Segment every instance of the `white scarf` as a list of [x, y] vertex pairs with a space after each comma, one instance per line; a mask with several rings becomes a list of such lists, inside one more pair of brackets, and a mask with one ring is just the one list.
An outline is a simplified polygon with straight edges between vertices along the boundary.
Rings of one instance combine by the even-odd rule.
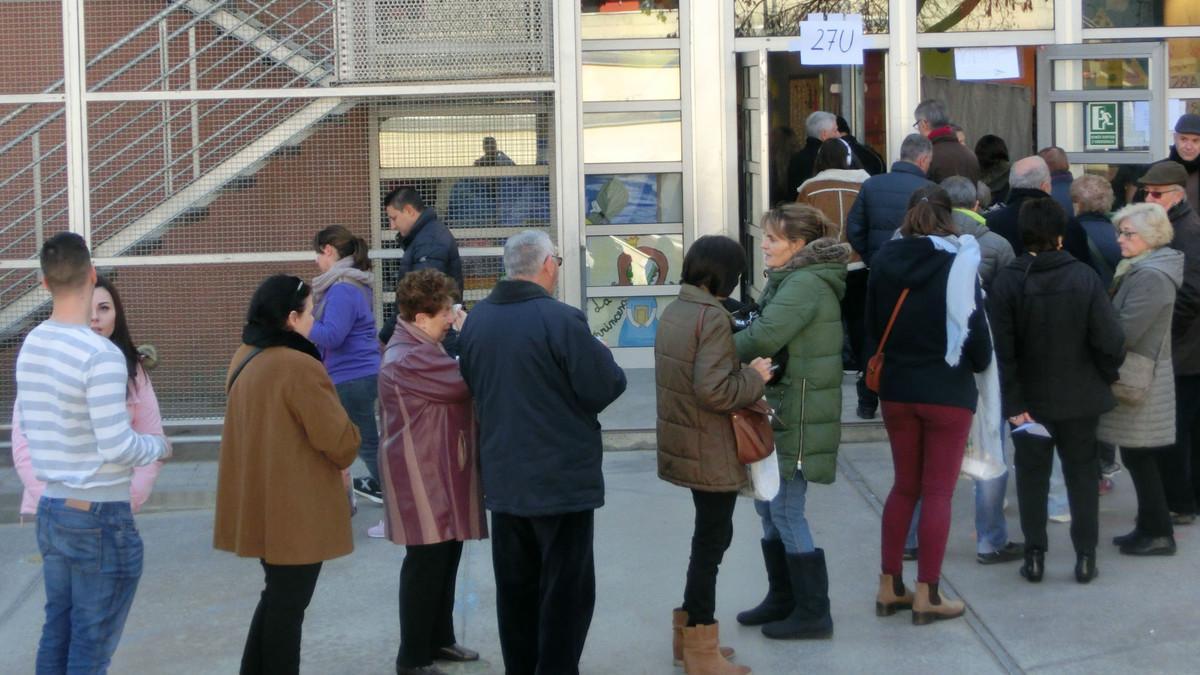
[[969, 332], [969, 318], [976, 309], [975, 298], [975, 288], [981, 256], [980, 246], [972, 235], [960, 235], [956, 236], [928, 236], [935, 248], [953, 254], [954, 258], [947, 282], [946, 301], [946, 328], [947, 342], [945, 359], [949, 366], [958, 366], [962, 350]]

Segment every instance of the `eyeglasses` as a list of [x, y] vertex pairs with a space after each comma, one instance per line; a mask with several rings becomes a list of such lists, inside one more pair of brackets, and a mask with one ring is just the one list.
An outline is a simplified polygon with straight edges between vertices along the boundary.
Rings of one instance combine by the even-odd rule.
[[1176, 192], [1180, 192], [1180, 189], [1173, 189], [1169, 190], [1146, 190], [1146, 196], [1154, 199], [1161, 199], [1165, 195]]
[[1138, 231], [1126, 230], [1119, 230], [1118, 235], [1119, 238], [1131, 239], [1134, 237], [1139, 235]]
[[563, 257], [559, 255], [552, 255], [547, 258], [553, 259], [558, 267], [561, 267], [563, 263]]

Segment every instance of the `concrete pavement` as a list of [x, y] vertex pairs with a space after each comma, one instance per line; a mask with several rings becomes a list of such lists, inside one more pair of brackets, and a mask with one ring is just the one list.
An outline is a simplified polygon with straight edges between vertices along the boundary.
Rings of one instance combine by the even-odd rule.
[[[738, 649], [737, 660], [766, 675], [801, 671], [919, 673], [1066, 672], [1070, 673], [1193, 672], [1200, 652], [1194, 629], [1200, 588], [1195, 582], [1199, 525], [1179, 530], [1179, 554], [1174, 558], [1132, 559], [1117, 555], [1107, 539], [1130, 528], [1133, 509], [1132, 487], [1122, 474], [1113, 494], [1102, 498], [1099, 579], [1083, 587], [1071, 578], [1073, 559], [1066, 526], [1052, 524], [1046, 580], [1036, 587], [1019, 578], [1016, 563], [985, 567], [974, 562], [971, 483], [961, 480], [955, 499], [954, 523], [946, 561], [944, 588], [969, 602], [967, 618], [926, 627], [911, 626], [908, 613], [877, 619], [872, 609], [878, 569], [879, 507], [891, 481], [891, 463], [885, 443], [844, 445], [836, 484], [811, 487], [808, 510], [816, 540], [828, 553], [835, 634], [831, 641], [773, 642], [733, 621], [737, 611], [757, 603], [766, 585], [758, 546], [759, 528], [750, 501], [740, 500], [735, 516], [735, 538], [721, 571], [717, 599], [723, 642]], [[669, 612], [681, 599], [691, 522], [689, 493], [656, 479], [653, 452], [606, 453], [607, 505], [597, 513], [596, 554], [599, 598], [581, 669], [586, 674], [671, 673]], [[198, 501], [198, 508], [138, 516], [146, 548], [145, 574], [112, 669], [113, 673], [231, 673], [237, 670], [243, 639], [262, 581], [258, 564], [211, 550], [211, 510]], [[364, 504], [355, 520], [356, 553], [326, 564], [305, 624], [303, 673], [391, 673], [398, 637], [396, 596], [402, 548], [365, 537], [365, 529], [379, 518], [379, 508]], [[0, 525], [0, 673], [30, 673], [42, 618], [42, 589], [33, 526]], [[503, 673], [497, 637], [489, 545], [485, 541], [467, 544], [460, 572], [456, 619], [459, 641], [483, 653], [480, 663], [446, 667], [450, 673]], [[163, 472], [187, 474], [187, 489], [202, 492], [209, 468], [175, 465]], [[1013, 538], [1020, 540], [1013, 497], [1008, 516]]]

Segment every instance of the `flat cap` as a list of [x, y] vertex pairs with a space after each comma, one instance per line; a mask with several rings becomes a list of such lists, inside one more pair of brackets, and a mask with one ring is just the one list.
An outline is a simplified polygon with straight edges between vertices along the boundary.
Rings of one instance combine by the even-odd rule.
[[1179, 162], [1164, 160], [1151, 165], [1145, 174], [1135, 181], [1140, 185], [1175, 185], [1186, 186], [1188, 178], [1187, 170]]
[[1180, 133], [1200, 135], [1200, 115], [1188, 113], [1181, 116], [1176, 123], [1173, 131]]

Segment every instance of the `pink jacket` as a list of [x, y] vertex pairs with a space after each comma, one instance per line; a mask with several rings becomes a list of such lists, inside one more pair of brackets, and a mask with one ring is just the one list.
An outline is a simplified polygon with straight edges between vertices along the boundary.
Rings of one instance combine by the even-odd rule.
[[[22, 482], [24, 489], [20, 511], [21, 515], [36, 515], [38, 502], [45, 488], [45, 484], [37, 479], [31, 463], [27, 441], [20, 429], [19, 417], [14, 404], [12, 427], [12, 452], [14, 466]], [[144, 369], [139, 365], [135, 388], [127, 397], [127, 405], [131, 418], [131, 427], [138, 433], [163, 434], [161, 415], [153, 387]], [[151, 464], [134, 468], [131, 481], [130, 496], [132, 510], [136, 513], [148, 498], [163, 462], [155, 462]]]

